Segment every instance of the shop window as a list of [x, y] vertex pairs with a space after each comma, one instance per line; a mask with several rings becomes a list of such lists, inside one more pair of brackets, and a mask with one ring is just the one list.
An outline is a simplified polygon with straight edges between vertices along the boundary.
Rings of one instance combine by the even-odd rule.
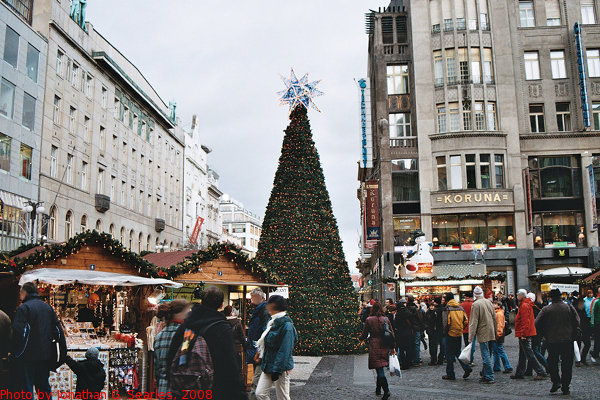
[[539, 248], [570, 247], [576, 247], [585, 246], [585, 240], [583, 214], [579, 212], [554, 212], [552, 213], [542, 213], [534, 215], [534, 247]]
[[10, 171], [10, 159], [11, 141], [11, 137], [4, 134], [0, 133], [0, 169], [6, 171]]
[[388, 95], [397, 94], [408, 94], [410, 90], [409, 70], [407, 65], [388, 65], [387, 68], [387, 83]]
[[399, 202], [420, 201], [419, 193], [420, 193], [418, 172], [417, 159], [400, 159], [396, 160], [392, 160], [392, 200], [395, 202]]
[[32, 164], [32, 154], [33, 150], [32, 147], [26, 145], [21, 142], [20, 149], [20, 176], [28, 180], [31, 180]]
[[402, 216], [393, 218], [394, 234], [394, 246], [409, 246], [414, 245], [414, 232], [421, 229], [421, 222], [420, 217], [406, 216]]
[[514, 236], [514, 218], [512, 214], [496, 213], [488, 214], [441, 215], [436, 215], [432, 216], [433, 237], [434, 250], [471, 250], [484, 247], [492, 249], [507, 248], [511, 248], [516, 247]]
[[530, 157], [529, 162], [531, 181], [532, 198], [536, 199], [551, 198], [574, 197], [581, 197], [581, 182], [580, 163], [578, 158], [573, 156], [555, 156], [553, 157]]

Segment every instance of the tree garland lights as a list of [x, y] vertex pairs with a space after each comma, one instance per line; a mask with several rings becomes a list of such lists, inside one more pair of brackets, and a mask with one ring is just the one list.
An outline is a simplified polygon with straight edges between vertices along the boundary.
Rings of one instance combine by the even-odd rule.
[[289, 286], [289, 313], [300, 335], [295, 352], [307, 355], [336, 354], [350, 354], [365, 351], [358, 341], [361, 325], [357, 312], [358, 308], [357, 297], [352, 285], [340, 238], [336, 220], [333, 214], [318, 153], [313, 140], [306, 109], [300, 105], [291, 112], [289, 125], [285, 132], [280, 159], [264, 221], [256, 259], [267, 269], [269, 281], [276, 282], [279, 278]]
[[139, 273], [148, 277], [173, 279], [182, 274], [198, 271], [202, 263], [209, 262], [218, 258], [223, 255], [227, 257], [236, 264], [257, 275], [262, 279], [266, 279], [265, 269], [254, 260], [249, 259], [247, 255], [237, 246], [229, 243], [217, 243], [186, 258], [178, 264], [165, 268], [158, 267], [143, 258], [138, 254], [127, 249], [122, 243], [115, 239], [109, 234], [88, 230], [75, 236], [66, 242], [61, 244], [45, 245], [43, 250], [38, 250], [26, 257], [11, 259], [6, 252], [0, 261], [0, 271], [11, 271], [17, 276], [36, 266], [78, 253], [84, 246], [99, 245], [106, 249], [109, 254], [120, 258], [125, 262], [137, 268]]

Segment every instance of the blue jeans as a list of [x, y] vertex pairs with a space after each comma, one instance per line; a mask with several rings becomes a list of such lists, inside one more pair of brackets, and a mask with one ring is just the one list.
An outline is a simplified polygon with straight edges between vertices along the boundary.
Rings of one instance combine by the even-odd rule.
[[482, 369], [483, 376], [486, 380], [493, 381], [494, 379], [494, 373], [492, 368], [492, 364], [490, 356], [490, 350], [493, 342], [481, 342], [480, 345], [480, 350], [482, 358], [483, 370]]
[[461, 349], [461, 337], [454, 337], [447, 335], [445, 336], [446, 342], [446, 374], [450, 379], [455, 379], [454, 364], [455, 360], [457, 360], [465, 372], [472, 371], [472, 368], [468, 365], [457, 359]]
[[414, 364], [418, 364], [422, 362], [420, 357], [421, 337], [421, 332], [417, 331], [415, 335], [415, 339], [414, 343], [415, 347], [414, 352], [414, 357], [413, 362]]
[[492, 348], [494, 361], [493, 366], [494, 371], [498, 372], [501, 371], [502, 363], [504, 366], [504, 370], [508, 370], [512, 369], [508, 358], [503, 347], [503, 343], [499, 343], [495, 341], [492, 344]]
[[376, 374], [377, 378], [385, 378], [385, 375], [384, 368], [376, 368]]

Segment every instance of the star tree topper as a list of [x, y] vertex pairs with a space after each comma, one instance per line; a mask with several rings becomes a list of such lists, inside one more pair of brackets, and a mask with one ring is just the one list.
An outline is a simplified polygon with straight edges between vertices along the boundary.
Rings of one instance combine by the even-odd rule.
[[280, 96], [280, 105], [289, 105], [290, 109], [290, 113], [296, 106], [300, 105], [304, 106], [307, 110], [311, 107], [317, 111], [321, 112], [316, 106], [313, 101], [313, 98], [325, 94], [315, 88], [321, 81], [319, 80], [311, 82], [308, 81], [308, 72], [300, 79], [297, 78], [292, 68], [291, 70], [290, 79], [280, 76], [286, 87], [286, 90], [278, 92]]

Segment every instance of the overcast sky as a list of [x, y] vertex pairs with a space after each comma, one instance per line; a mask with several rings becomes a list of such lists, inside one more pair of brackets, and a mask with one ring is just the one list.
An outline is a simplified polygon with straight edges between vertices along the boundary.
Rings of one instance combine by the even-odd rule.
[[220, 189], [259, 215], [264, 215], [280, 153], [284, 130], [288, 123], [288, 109], [279, 105], [276, 92], [284, 88], [278, 74], [287, 75], [292, 66], [300, 76], [308, 72], [311, 79], [323, 79], [319, 88], [326, 93], [314, 101], [323, 112], [309, 111], [313, 135], [318, 149], [349, 266], [353, 268], [359, 255], [358, 245], [360, 226], [359, 203], [356, 197], [357, 181], [357, 162], [360, 158], [359, 101], [355, 80], [366, 76], [367, 60], [367, 36], [365, 32], [364, 15], [369, 9], [387, 5], [388, 0], [312, 0], [292, 1], [272, 0], [234, 1], [182, 0], [178, 1], [138, 0], [89, 0], [86, 18], [94, 27], [138, 67], [164, 100], [176, 99], [178, 115], [188, 128], [193, 114], [199, 115], [201, 142], [214, 150], [209, 156], [209, 164], [220, 174]]

